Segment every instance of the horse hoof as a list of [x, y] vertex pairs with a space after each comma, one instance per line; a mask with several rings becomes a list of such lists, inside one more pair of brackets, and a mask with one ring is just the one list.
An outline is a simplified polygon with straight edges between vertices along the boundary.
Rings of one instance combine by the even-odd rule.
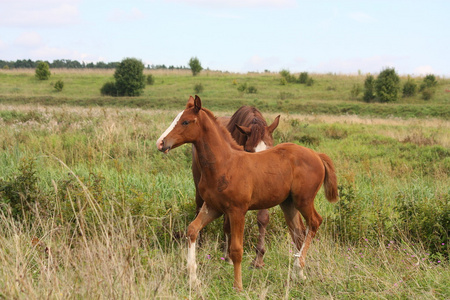
[[262, 269], [265, 265], [265, 263], [261, 262], [263, 263], [259, 263], [253, 262], [251, 263], [249, 268], [252, 269]]

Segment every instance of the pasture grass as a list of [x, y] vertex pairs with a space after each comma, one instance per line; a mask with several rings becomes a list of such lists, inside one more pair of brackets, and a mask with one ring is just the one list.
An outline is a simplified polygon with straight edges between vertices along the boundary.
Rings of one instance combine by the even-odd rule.
[[[341, 200], [335, 204], [327, 203], [321, 190], [314, 204], [325, 220], [308, 253], [305, 282], [296, 282], [290, 279], [293, 251], [281, 210], [273, 207], [268, 228], [266, 266], [261, 270], [247, 269], [253, 257], [257, 233], [255, 212], [249, 212], [246, 219], [243, 278], [244, 292], [238, 294], [232, 289], [233, 267], [223, 262], [221, 221], [215, 221], [202, 231], [203, 243], [197, 254], [199, 278], [204, 282], [199, 288], [190, 287], [187, 276], [185, 230], [194, 217], [194, 189], [190, 168], [191, 147], [187, 144], [164, 155], [157, 152], [154, 142], [184, 105], [175, 110], [149, 110], [137, 108], [49, 106], [33, 104], [0, 104], [0, 246], [0, 299], [80, 298], [271, 299], [318, 299], [327, 298], [350, 299], [405, 299], [449, 299], [448, 228], [440, 228], [448, 219], [450, 192], [449, 120], [439, 119], [412, 119], [290, 114], [282, 113], [280, 124], [274, 136], [276, 142], [294, 142], [328, 154], [336, 164]], [[266, 118], [270, 123], [277, 114], [265, 113]], [[217, 115], [230, 115], [233, 111], [219, 111]], [[424, 226], [430, 218], [433, 222], [430, 228]], [[422, 232], [413, 232], [410, 228], [420, 228]]]
[[[54, 69], [49, 80], [41, 81], [34, 78], [34, 70], [0, 70], [0, 103], [31, 103], [57, 106], [62, 104], [86, 106], [130, 107], [152, 109], [178, 109], [184, 105], [189, 95], [195, 94], [195, 86], [201, 84], [204, 90], [198, 95], [209, 101], [209, 108], [215, 111], [234, 111], [244, 104], [257, 106], [262, 111], [309, 114], [350, 114], [387, 117], [392, 116], [406, 118], [421, 118], [434, 117], [448, 119], [450, 115], [449, 101], [450, 79], [439, 78], [434, 97], [428, 101], [422, 100], [419, 94], [413, 97], [401, 98], [395, 103], [384, 104], [376, 103], [367, 104], [362, 101], [362, 93], [356, 96], [350, 94], [355, 84], [363, 86], [365, 75], [310, 74], [316, 84], [312, 86], [291, 83], [280, 86], [281, 76], [277, 73], [251, 73], [245, 74], [211, 71], [204, 71], [193, 78], [189, 70], [145, 70], [145, 74], [153, 74], [156, 83], [147, 86], [142, 95], [138, 97], [109, 97], [100, 95], [100, 89], [105, 83], [113, 80], [113, 70], [76, 70]], [[239, 92], [238, 87], [243, 84], [257, 88], [257, 93]], [[64, 81], [64, 89], [59, 93], [54, 88], [54, 83], [59, 80]], [[402, 83], [408, 79], [402, 77]], [[418, 83], [423, 78], [417, 78]]]

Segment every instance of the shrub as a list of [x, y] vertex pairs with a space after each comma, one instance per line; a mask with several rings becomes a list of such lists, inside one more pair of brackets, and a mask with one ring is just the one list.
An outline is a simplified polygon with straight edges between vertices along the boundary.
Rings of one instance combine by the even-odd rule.
[[194, 90], [196, 94], [198, 94], [202, 92], [203, 92], [204, 88], [202, 84], [200, 83], [194, 85]]
[[364, 91], [363, 100], [366, 102], [370, 102], [374, 100], [375, 99], [374, 86], [375, 81], [374, 76], [369, 74], [368, 76], [367, 74], [364, 84]]
[[115, 82], [111, 81], [112, 82], [108, 82], [103, 85], [100, 91], [102, 96], [118, 96], [118, 94]]
[[51, 74], [48, 63], [44, 62], [40, 61], [42, 62], [38, 62], [37, 67], [36, 65], [35, 75], [37, 79], [42, 80], [48, 80]]
[[188, 63], [192, 72], [193, 76], [195, 76], [200, 73], [203, 68], [198, 58], [196, 57], [192, 57], [189, 61], [189, 63]]
[[398, 94], [400, 87], [400, 79], [396, 72], [394, 68], [386, 68], [379, 74], [375, 83], [375, 90], [378, 101], [383, 102], [393, 102], [398, 100]]
[[54, 87], [56, 91], [60, 92], [62, 91], [64, 86], [64, 82], [62, 80], [58, 80], [54, 85]]
[[308, 78], [306, 81], [306, 86], [311, 86], [315, 83], [314, 82], [313, 78], [309, 77]]
[[282, 79], [286, 79], [284, 80], [288, 83], [291, 83], [296, 82], [295, 76], [291, 75], [289, 71], [284, 69], [278, 73], [282, 76]]
[[298, 83], [303, 84], [307, 84], [308, 82], [309, 76], [308, 78], [308, 73], [306, 72], [301, 72], [298, 79]]
[[400, 217], [402, 229], [410, 234], [412, 239], [423, 242], [433, 254], [438, 255], [448, 256], [448, 240], [450, 233], [450, 194], [446, 194], [438, 196], [434, 195], [432, 191], [421, 191], [417, 188], [413, 187], [408, 190], [400, 191], [397, 197], [398, 204], [395, 208]]
[[238, 91], [240, 92], [244, 92], [247, 88], [247, 83], [242, 83], [244, 84], [240, 84], [237, 88]]
[[362, 91], [362, 89], [360, 85], [358, 84], [354, 84], [350, 92], [350, 95], [351, 99], [357, 99], [357, 98]]
[[415, 81], [410, 77], [408, 75], [408, 79], [403, 86], [403, 97], [410, 97], [414, 96], [417, 92], [417, 85]]
[[257, 93], [257, 88], [254, 86], [248, 86], [246, 90], [247, 93], [252, 94]]
[[429, 88], [433, 88], [437, 85], [437, 81], [434, 75], [432, 74], [427, 74], [423, 80], [423, 83], [421, 84], [420, 91], [422, 92], [424, 89]]
[[286, 85], [287, 84], [287, 80], [285, 78], [281, 78], [280, 81], [280, 85]]
[[435, 93], [434, 89], [430, 88], [426, 88], [422, 90], [422, 99], [425, 100], [430, 100], [434, 95], [434, 91]]
[[[12, 216], [18, 219], [24, 219], [29, 217], [36, 203], [39, 203], [41, 198], [41, 192], [39, 189], [37, 184], [38, 180], [38, 176], [36, 175], [35, 160], [34, 158], [24, 158], [19, 166], [17, 174], [13, 175], [10, 179], [6, 180], [0, 179], [0, 204], [7, 204], [11, 209]], [[4, 205], [0, 205], [0, 209], [4, 209]]]
[[143, 63], [139, 60], [134, 58], [127, 58], [121, 61], [116, 69], [114, 76], [116, 81], [115, 85], [117, 90], [117, 96], [140, 96], [145, 87], [145, 77], [143, 73], [144, 67]]
[[437, 86], [437, 81], [434, 75], [433, 74], [430, 74], [426, 75], [420, 87], [420, 91], [422, 94], [422, 99], [425, 100], [430, 100], [434, 95], [436, 84]]
[[152, 74], [148, 74], [150, 75], [147, 75], [147, 84], [149, 85], [153, 85], [155, 81], [155, 79], [153, 75]]

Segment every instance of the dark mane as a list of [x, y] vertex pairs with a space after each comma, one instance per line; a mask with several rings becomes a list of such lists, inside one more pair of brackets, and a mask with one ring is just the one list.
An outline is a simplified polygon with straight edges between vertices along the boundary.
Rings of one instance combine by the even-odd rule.
[[237, 124], [248, 127], [251, 127], [252, 131], [249, 142], [253, 145], [257, 145], [263, 138], [265, 133], [265, 127], [268, 125], [260, 112], [257, 108], [249, 106], [242, 106], [234, 113], [229, 122], [227, 126], [227, 130], [231, 133], [231, 135], [237, 142], [237, 143], [242, 145], [246, 143], [248, 137], [242, 134], [241, 134], [234, 124]]
[[224, 138], [230, 145], [233, 149], [242, 151], [244, 150], [243, 146], [239, 145], [233, 138], [230, 133], [225, 126], [223, 126], [218, 120], [217, 122], [217, 117], [209, 110], [205, 108], [200, 109], [205, 112], [210, 119], [214, 121], [214, 122], [217, 126], [221, 134]]

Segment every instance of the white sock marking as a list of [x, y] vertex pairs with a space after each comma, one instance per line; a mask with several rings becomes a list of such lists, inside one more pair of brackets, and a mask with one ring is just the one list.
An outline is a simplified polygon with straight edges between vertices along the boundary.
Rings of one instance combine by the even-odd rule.
[[173, 129], [175, 127], [184, 111], [182, 111], [176, 116], [172, 123], [166, 130], [159, 138], [156, 143], [157, 147], [159, 146], [161, 142]]

